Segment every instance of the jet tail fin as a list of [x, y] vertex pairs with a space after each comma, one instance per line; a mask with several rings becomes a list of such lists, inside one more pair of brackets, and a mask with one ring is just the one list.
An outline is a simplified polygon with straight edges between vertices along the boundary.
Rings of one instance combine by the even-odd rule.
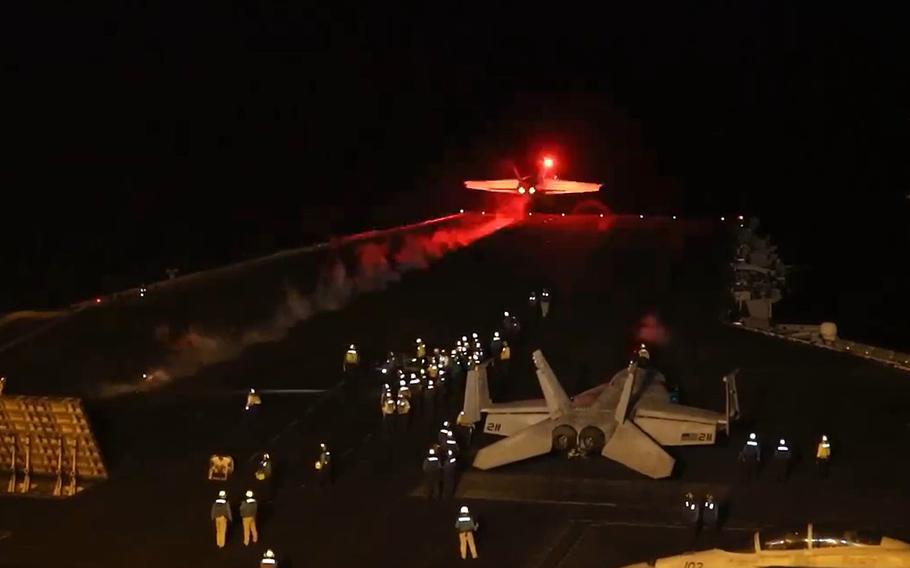
[[571, 412], [571, 402], [556, 377], [545, 358], [541, 350], [535, 350], [532, 355], [532, 359], [536, 367], [536, 372], [547, 406], [550, 418], [554, 418]]
[[488, 361], [486, 361], [473, 367], [467, 372], [463, 411], [466, 419], [472, 422], [476, 423], [481, 421], [481, 410], [486, 407], [489, 407], [492, 403], [489, 392], [487, 376], [487, 367]]
[[615, 418], [620, 424], [625, 423], [638, 368], [636, 361], [633, 361], [629, 364], [626, 378], [624, 383], [619, 402], [616, 408]]
[[731, 422], [740, 419], [740, 410], [736, 380], [739, 369], [736, 369], [723, 377], [725, 393], [725, 411], [726, 419], [723, 425], [728, 438], [730, 434], [730, 428]]

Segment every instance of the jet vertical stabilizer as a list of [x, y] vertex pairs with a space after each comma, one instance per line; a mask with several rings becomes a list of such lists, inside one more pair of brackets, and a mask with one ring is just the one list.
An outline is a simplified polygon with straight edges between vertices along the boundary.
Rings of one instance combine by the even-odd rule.
[[730, 425], [732, 421], [739, 419], [741, 413], [740, 410], [736, 380], [739, 369], [737, 369], [723, 377], [723, 381], [725, 390], [725, 413], [726, 419], [723, 425], [726, 434], [729, 438], [730, 432]]
[[489, 392], [487, 376], [487, 365], [489, 361], [487, 361], [472, 367], [467, 373], [464, 404], [463, 411], [467, 420], [476, 423], [482, 421], [481, 410], [492, 405], [492, 403]]
[[571, 410], [571, 402], [560, 384], [541, 351], [537, 350], [532, 353], [532, 359], [536, 367], [536, 372], [547, 406], [550, 418], [554, 418], [568, 414]]
[[617, 405], [614, 417], [618, 423], [622, 424], [626, 421], [629, 405], [637, 371], [637, 362], [631, 361], [628, 367], [627, 373], [620, 399]]

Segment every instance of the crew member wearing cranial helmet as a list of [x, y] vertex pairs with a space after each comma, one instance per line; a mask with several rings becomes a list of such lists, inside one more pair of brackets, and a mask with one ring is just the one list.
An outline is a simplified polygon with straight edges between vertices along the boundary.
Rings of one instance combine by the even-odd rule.
[[254, 496], [253, 491], [249, 490], [245, 494], [245, 500], [240, 504], [239, 511], [242, 519], [244, 546], [248, 546], [251, 540], [254, 544], [258, 542], [258, 535], [256, 523], [256, 519], [258, 510], [258, 504]]
[[272, 549], [267, 549], [264, 553], [260, 563], [260, 568], [273, 568], [277, 567], [277, 560], [275, 554]]
[[354, 371], [358, 367], [360, 359], [359, 354], [354, 344], [351, 343], [344, 356], [343, 367], [343, 372], [348, 373]]
[[471, 514], [467, 506], [462, 506], [459, 511], [459, 514], [456, 520], [455, 527], [459, 535], [460, 552], [462, 560], [466, 559], [468, 548], [470, 551], [472, 559], [478, 559], [474, 538], [474, 532], [479, 528], [479, 524], [475, 520]]
[[215, 524], [216, 538], [216, 545], [220, 548], [225, 547], [228, 523], [232, 521], [232, 515], [230, 506], [227, 500], [226, 490], [219, 491], [217, 498], [212, 505], [210, 515]]
[[314, 465], [320, 486], [333, 483], [332, 463], [331, 454], [325, 443], [320, 443], [320, 454]]

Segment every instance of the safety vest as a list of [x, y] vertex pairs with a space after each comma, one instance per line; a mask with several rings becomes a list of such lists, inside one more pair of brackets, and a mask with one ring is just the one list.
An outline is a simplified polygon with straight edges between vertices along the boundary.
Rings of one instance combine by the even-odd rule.
[[258, 509], [257, 501], [253, 498], [247, 498], [240, 506], [240, 513], [241, 517], [245, 518], [256, 517]]
[[261, 405], [261, 399], [259, 395], [255, 393], [249, 393], [247, 397], [246, 403], [246, 407], [249, 408], [253, 406]]
[[386, 398], [382, 406], [382, 410], [383, 414], [388, 415], [394, 414], [396, 411], [396, 401], [391, 398]]
[[438, 375], [438, 367], [434, 364], [430, 364], [427, 370], [427, 373], [429, 377], [435, 379]]
[[359, 356], [356, 350], [348, 350], [345, 355], [345, 363], [351, 365], [357, 365], [359, 362]]
[[426, 354], [426, 349], [425, 344], [421, 343], [419, 345], [418, 343], [416, 350], [416, 354], [418, 359], [424, 358]]
[[820, 442], [817, 447], [817, 452], [816, 457], [820, 460], [825, 460], [829, 459], [831, 454], [830, 445], [828, 442]]
[[504, 345], [500, 353], [500, 359], [504, 361], [506, 361], [510, 359], [510, 348], [508, 345]]
[[232, 517], [230, 507], [225, 499], [221, 498], [217, 498], [212, 506], [211, 513], [211, 518], [215, 519], [219, 517], [225, 517], [230, 520]]
[[410, 403], [408, 398], [400, 397], [397, 402], [397, 412], [400, 414], [408, 414], [410, 410]]
[[456, 529], [460, 532], [472, 532], [476, 530], [477, 526], [475, 522], [470, 514], [466, 515], [460, 515], [457, 519], [455, 525]]

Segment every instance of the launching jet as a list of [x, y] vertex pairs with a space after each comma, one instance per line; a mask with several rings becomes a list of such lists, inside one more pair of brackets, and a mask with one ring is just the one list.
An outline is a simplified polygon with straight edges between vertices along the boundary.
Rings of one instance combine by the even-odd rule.
[[464, 181], [465, 188], [476, 190], [501, 193], [511, 193], [530, 197], [536, 194], [552, 194], [556, 195], [598, 192], [602, 184], [560, 180], [554, 173], [555, 160], [548, 156], [541, 160], [539, 169], [537, 174], [521, 175], [517, 168], [514, 168], [516, 178], [512, 179], [473, 181]]
[[735, 551], [716, 549], [688, 553], [631, 565], [625, 568], [681, 568], [708, 568], [719, 566], [730, 568], [760, 568], [786, 566], [814, 566], [830, 568], [850, 568], [859, 566], [890, 567], [910, 567], [910, 544], [896, 539], [853, 531], [834, 531], [816, 530], [810, 523], [805, 533], [791, 532], [766, 537], [757, 532], [752, 535], [750, 541]]
[[635, 361], [614, 375], [609, 382], [569, 398], [564, 391], [541, 351], [537, 349], [532, 356], [544, 399], [498, 403], [490, 401], [485, 365], [478, 365], [467, 374], [464, 410], [466, 419], [478, 422], [487, 414], [484, 432], [507, 437], [477, 451], [473, 466], [485, 470], [555, 451], [579, 450], [591, 454], [597, 452], [651, 478], [664, 478], [671, 475], [675, 460], [660, 446], [701, 445], [713, 444], [720, 429], [729, 434], [730, 421], [739, 416], [739, 410], [734, 371], [723, 378], [726, 401], [725, 414], [671, 403], [664, 375], [652, 368], [643, 368]]

